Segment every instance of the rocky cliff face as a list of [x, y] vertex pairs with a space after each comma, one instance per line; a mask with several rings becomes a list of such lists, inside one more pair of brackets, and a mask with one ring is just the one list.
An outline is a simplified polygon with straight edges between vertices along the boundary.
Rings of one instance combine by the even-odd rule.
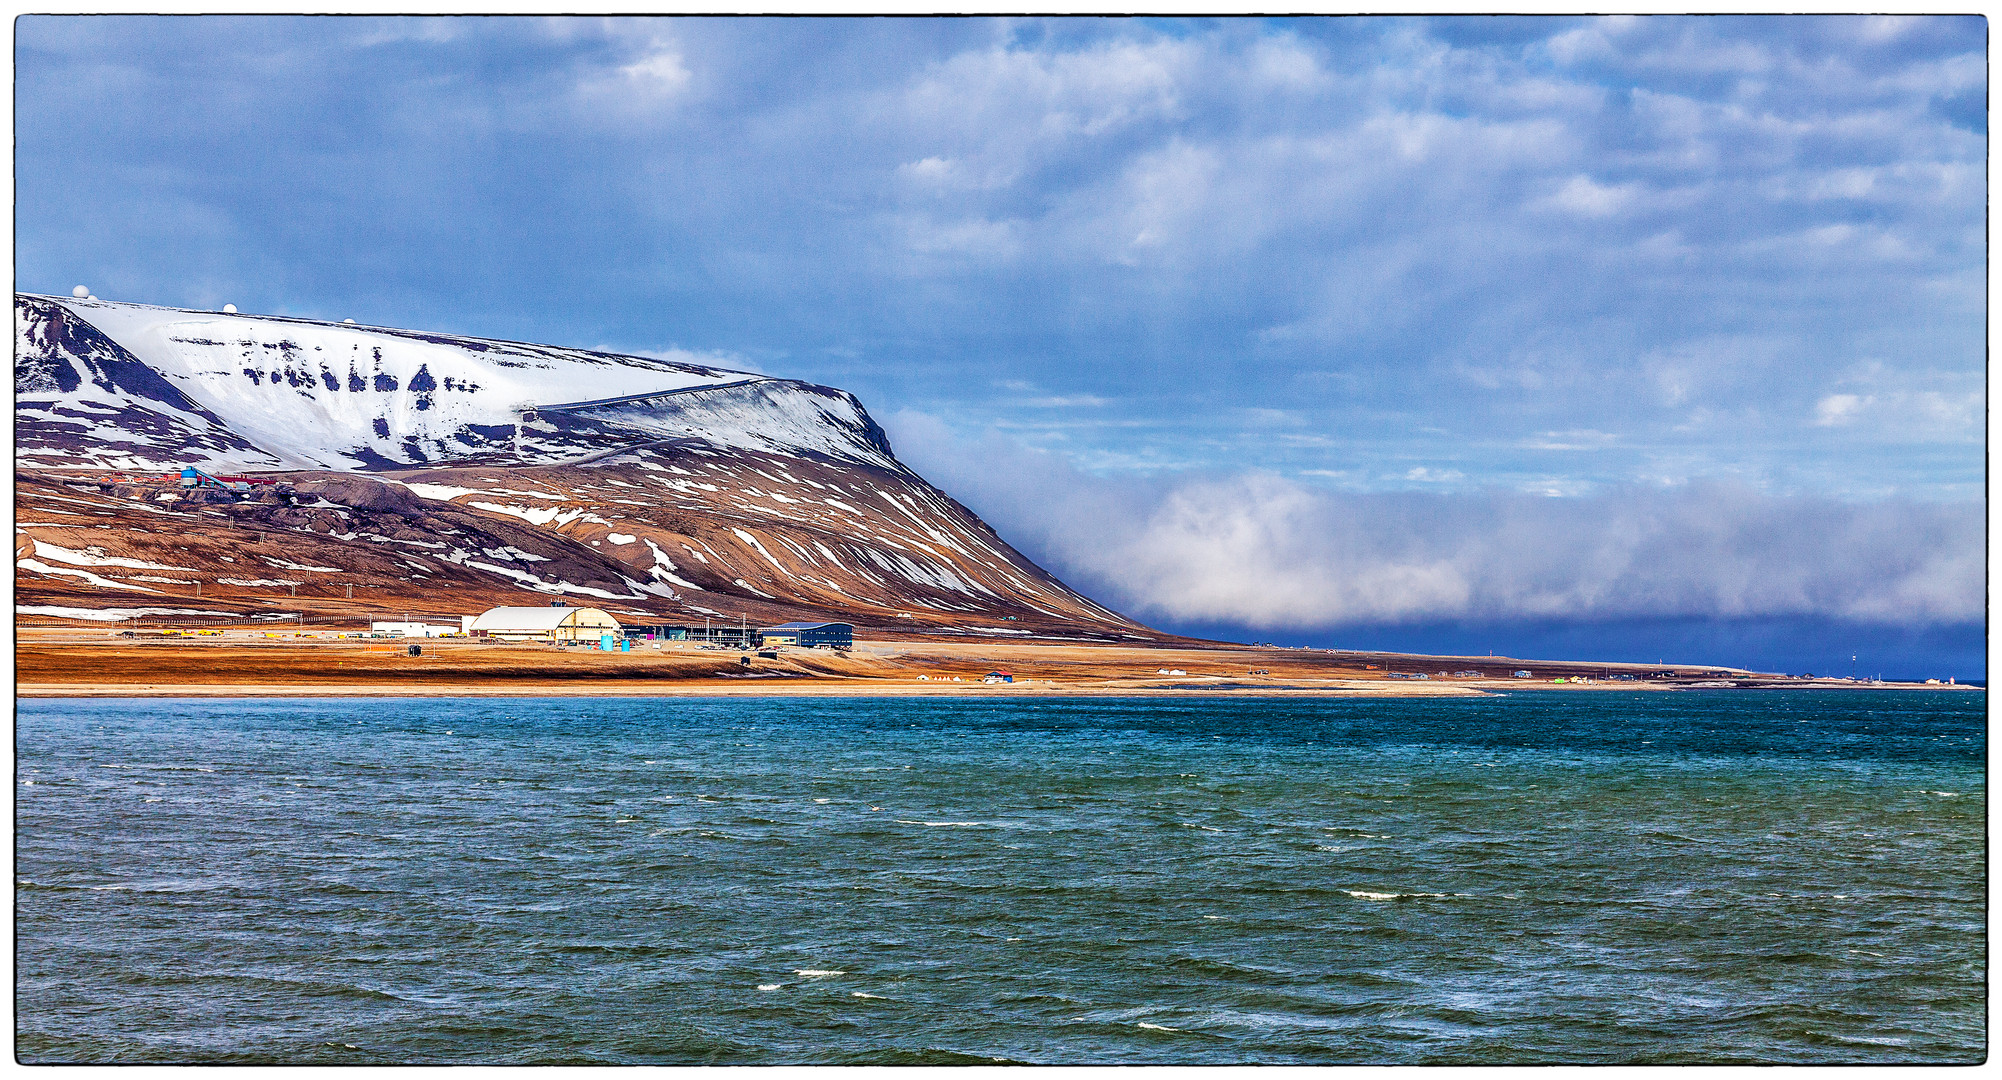
[[[977, 517], [898, 462], [884, 434], [852, 396], [838, 390], [745, 372], [543, 346], [304, 321], [21, 295], [16, 298], [17, 606], [23, 616], [165, 612], [458, 615], [544, 596], [604, 607], [634, 621], [837, 619], [884, 632], [1112, 638], [1153, 635], [1069, 589], [1006, 544]], [[287, 481], [247, 493], [187, 492], [159, 477], [184, 466]]]

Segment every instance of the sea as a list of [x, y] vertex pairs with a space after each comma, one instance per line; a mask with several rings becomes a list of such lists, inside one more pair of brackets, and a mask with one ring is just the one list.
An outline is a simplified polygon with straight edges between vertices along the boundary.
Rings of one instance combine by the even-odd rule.
[[20, 700], [16, 720], [16, 1055], [21, 1062], [614, 1064], [1979, 1063], [1987, 1055], [1984, 694], [1848, 690], [1514, 693], [1466, 699], [1051, 698], [557, 698]]

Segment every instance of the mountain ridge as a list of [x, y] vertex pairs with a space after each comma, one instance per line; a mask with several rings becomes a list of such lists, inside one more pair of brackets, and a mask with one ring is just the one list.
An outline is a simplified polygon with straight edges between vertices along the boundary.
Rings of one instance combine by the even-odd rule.
[[[976, 515], [898, 461], [886, 435], [851, 393], [753, 372], [553, 346], [295, 319], [16, 294], [17, 601], [24, 609], [109, 611], [198, 597], [199, 607], [237, 615], [308, 609], [323, 614], [522, 603], [522, 592], [587, 599], [648, 620], [836, 618], [892, 632], [1154, 640], [1158, 635], [1078, 594], [1008, 545]], [[249, 493], [190, 491], [145, 478], [190, 465], [289, 482]]]

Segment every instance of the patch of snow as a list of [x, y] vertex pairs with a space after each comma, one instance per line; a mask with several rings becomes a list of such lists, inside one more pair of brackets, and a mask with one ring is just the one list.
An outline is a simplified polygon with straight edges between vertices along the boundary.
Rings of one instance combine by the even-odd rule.
[[438, 501], [449, 501], [461, 495], [491, 493], [478, 489], [464, 488], [425, 483], [406, 483], [402, 484], [414, 494], [423, 499]]
[[762, 591], [751, 585], [742, 578], [733, 579], [737, 585], [759, 596], [769, 599], [778, 599], [774, 595]]
[[761, 542], [753, 535], [739, 528], [733, 528], [732, 532], [740, 539], [744, 541], [752, 547], [763, 557], [782, 573], [792, 577], [791, 571], [770, 554]]
[[[562, 507], [542, 508], [531, 509], [481, 501], [474, 501], [467, 504], [472, 507], [519, 518], [536, 525], [548, 525], [564, 512]], [[583, 511], [577, 511], [572, 514], [572, 518]]]
[[604, 524], [609, 524], [586, 509], [557, 507], [533, 509], [472, 500], [465, 505], [522, 519], [539, 526], [553, 525], [560, 527], [576, 520], [582, 520]]
[[267, 564], [277, 568], [303, 572], [330, 573], [338, 573], [343, 572], [341, 568], [321, 567], [295, 563], [280, 559], [260, 556]]
[[700, 587], [677, 576], [674, 572], [677, 569], [667, 554], [660, 549], [650, 538], [645, 543], [653, 555], [656, 564], [648, 571], [653, 577], [663, 579], [685, 588], [700, 590]]
[[88, 609], [40, 605], [15, 605], [16, 614], [42, 615], [94, 621], [114, 622], [149, 616], [182, 615], [224, 617], [237, 617], [231, 612], [196, 609], [176, 609], [152, 607]]
[[34, 546], [36, 555], [69, 565], [111, 567], [192, 572], [194, 568], [171, 566], [127, 558], [102, 556], [71, 550], [35, 539]]
[[34, 559], [21, 559], [16, 562], [18, 568], [45, 575], [57, 575], [82, 578], [86, 583], [97, 587], [151, 593], [159, 593], [156, 589], [102, 578], [88, 571], [51, 566]]

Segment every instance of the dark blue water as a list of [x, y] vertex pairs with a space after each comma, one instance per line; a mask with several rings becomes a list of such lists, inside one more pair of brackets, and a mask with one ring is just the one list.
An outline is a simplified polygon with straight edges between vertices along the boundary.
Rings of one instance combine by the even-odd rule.
[[713, 700], [22, 701], [17, 715], [17, 1046], [28, 1062], [1460, 1062], [1973, 1062], [1985, 1057], [1984, 697], [1975, 693], [1526, 693], [1480, 700]]

